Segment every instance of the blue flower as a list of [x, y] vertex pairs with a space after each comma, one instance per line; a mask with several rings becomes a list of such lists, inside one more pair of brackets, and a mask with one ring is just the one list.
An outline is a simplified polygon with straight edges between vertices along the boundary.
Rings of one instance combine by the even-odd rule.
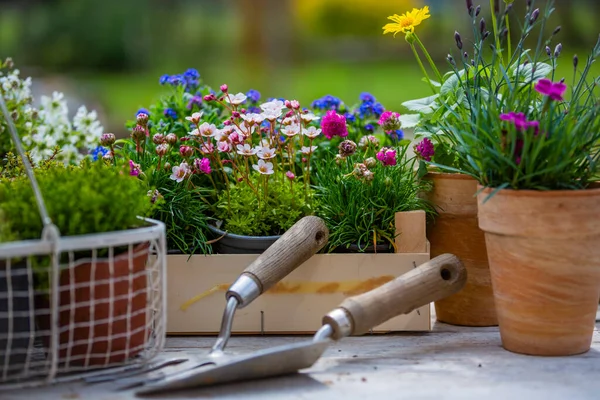
[[341, 103], [342, 103], [340, 99], [331, 95], [327, 95], [322, 98], [313, 101], [312, 105], [313, 109], [336, 110], [338, 110]]
[[164, 85], [168, 83], [170, 79], [170, 75], [166, 74], [164, 75], [162, 75], [159, 80], [160, 85]]
[[256, 91], [258, 90], [250, 89], [246, 95], [248, 99], [252, 102], [256, 103], [260, 100], [261, 96], [260, 92]]
[[345, 116], [347, 122], [350, 123], [354, 123], [356, 120], [356, 118], [354, 114], [350, 113], [346, 113]]
[[402, 140], [404, 137], [404, 132], [401, 130], [395, 130], [397, 131], [388, 132], [389, 136], [394, 140]]
[[313, 101], [312, 106], [313, 109], [321, 109], [325, 108], [324, 105], [325, 104], [322, 100], [318, 99]]
[[255, 113], [259, 114], [263, 112], [262, 111], [259, 107], [254, 106], [250, 106], [249, 108], [248, 106], [248, 112], [251, 113]]
[[385, 110], [384, 106], [380, 103], [375, 103], [372, 108], [374, 113], [377, 117], [380, 117], [385, 111]]
[[271, 126], [271, 125], [270, 121], [266, 120], [264, 120], [261, 125], [261, 127], [268, 128], [272, 127]]
[[193, 96], [189, 101], [187, 105], [187, 109], [191, 110], [194, 106], [201, 107], [202, 103], [203, 100], [201, 96], [195, 95], [197, 96]]
[[200, 78], [200, 74], [199, 73], [196, 69], [190, 68], [184, 73], [184, 77], [188, 80], [196, 80]]
[[179, 86], [183, 84], [184, 82], [184, 80], [182, 76], [180, 75], [172, 75], [174, 76], [170, 76], [168, 80], [168, 83], [173, 86]]
[[174, 109], [168, 108], [164, 110], [164, 115], [172, 119], [177, 119], [177, 113]]
[[373, 133], [375, 129], [373, 125], [371, 124], [366, 124], [364, 128], [369, 132]]
[[362, 92], [359, 98], [362, 102], [375, 102], [375, 97], [371, 94], [366, 92]]
[[97, 146], [96, 148], [90, 151], [90, 153], [92, 156], [94, 161], [96, 161], [100, 158], [104, 157], [109, 151], [109, 149], [102, 146]]
[[359, 108], [359, 115], [361, 119], [369, 116], [372, 115], [372, 107], [373, 109], [372, 103], [366, 102], [362, 104], [361, 104]]
[[149, 116], [150, 116], [150, 112], [146, 109], [144, 108], [139, 109], [136, 113], [136, 118], [139, 114], [143, 113]]

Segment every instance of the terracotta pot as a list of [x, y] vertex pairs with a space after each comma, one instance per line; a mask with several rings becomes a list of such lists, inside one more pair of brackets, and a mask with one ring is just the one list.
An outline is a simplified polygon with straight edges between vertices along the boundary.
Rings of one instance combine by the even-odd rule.
[[434, 204], [439, 214], [427, 227], [427, 233], [432, 258], [445, 253], [451, 253], [459, 257], [467, 269], [468, 279], [464, 288], [456, 294], [434, 303], [438, 321], [455, 325], [470, 326], [494, 326], [498, 324], [495, 308], [487, 257], [484, 233], [478, 228], [477, 211], [477, 182], [467, 175], [459, 174], [430, 173], [424, 178], [433, 182], [433, 191], [426, 194], [426, 198]]
[[[67, 362], [71, 365], [84, 365], [88, 356], [87, 365], [102, 365], [122, 362], [140, 353], [144, 348], [148, 335], [146, 309], [147, 304], [148, 278], [145, 273], [148, 256], [149, 243], [143, 243], [133, 248], [131, 266], [128, 251], [114, 257], [113, 272], [107, 259], [98, 258], [93, 269], [91, 262], [85, 262], [61, 273], [60, 282], [59, 347], [60, 364]], [[37, 320], [42, 329], [49, 330], [51, 325], [47, 314]], [[40, 300], [44, 308], [49, 309], [48, 296]], [[48, 334], [43, 339], [46, 347], [50, 347]], [[69, 325], [72, 319], [73, 326]]]
[[600, 189], [573, 191], [555, 191], [501, 190], [485, 203], [483, 202], [493, 190], [487, 189], [479, 195], [479, 225], [485, 233], [501, 336], [504, 348], [513, 352], [532, 355], [555, 356], [575, 355], [586, 352], [590, 349], [600, 293], [600, 226], [597, 219], [600, 214]]

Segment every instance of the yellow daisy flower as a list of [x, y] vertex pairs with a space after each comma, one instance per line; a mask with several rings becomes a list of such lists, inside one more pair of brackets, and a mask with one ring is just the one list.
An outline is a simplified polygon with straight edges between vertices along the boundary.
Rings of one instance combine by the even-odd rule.
[[396, 34], [401, 32], [406, 33], [413, 33], [415, 27], [419, 25], [423, 21], [430, 18], [429, 7], [425, 6], [424, 8], [420, 9], [413, 8], [413, 10], [402, 15], [395, 14], [387, 18], [395, 22], [386, 24], [383, 28], [384, 30], [383, 34], [392, 33], [396, 36]]

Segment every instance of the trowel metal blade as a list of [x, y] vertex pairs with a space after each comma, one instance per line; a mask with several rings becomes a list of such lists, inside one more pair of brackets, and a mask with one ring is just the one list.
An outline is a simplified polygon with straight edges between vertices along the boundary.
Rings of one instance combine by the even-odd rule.
[[255, 352], [246, 356], [236, 358], [224, 363], [219, 363], [212, 367], [203, 368], [199, 371], [190, 371], [173, 378], [164, 380], [156, 384], [147, 385], [136, 391], [135, 395], [149, 395], [169, 391], [241, 381], [266, 378], [290, 374], [312, 366], [317, 361], [332, 342], [328, 339], [320, 341], [309, 341], [296, 344], [279, 346]]

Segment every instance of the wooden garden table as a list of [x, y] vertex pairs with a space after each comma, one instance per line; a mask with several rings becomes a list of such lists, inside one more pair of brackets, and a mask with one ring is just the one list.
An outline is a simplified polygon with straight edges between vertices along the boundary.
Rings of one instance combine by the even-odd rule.
[[[600, 399], [600, 322], [597, 323], [591, 351], [583, 355], [559, 358], [530, 357], [510, 353], [501, 348], [498, 328], [465, 328], [436, 323], [431, 333], [406, 333], [347, 338], [331, 346], [314, 367], [306, 374], [175, 393], [155, 398], [183, 399], [196, 398], [241, 399], [329, 399], [333, 400], [364, 399], [460, 399], [501, 400]], [[12, 392], [0, 392], [0, 400], [20, 399], [27, 400], [48, 399], [125, 400], [136, 399], [132, 392], [113, 392], [107, 384], [87, 386], [77, 383], [35, 389], [25, 389]], [[164, 356], [206, 355], [214, 341], [214, 337], [169, 337]], [[229, 352], [242, 354], [263, 348], [310, 339], [305, 337], [232, 337], [227, 348]]]

